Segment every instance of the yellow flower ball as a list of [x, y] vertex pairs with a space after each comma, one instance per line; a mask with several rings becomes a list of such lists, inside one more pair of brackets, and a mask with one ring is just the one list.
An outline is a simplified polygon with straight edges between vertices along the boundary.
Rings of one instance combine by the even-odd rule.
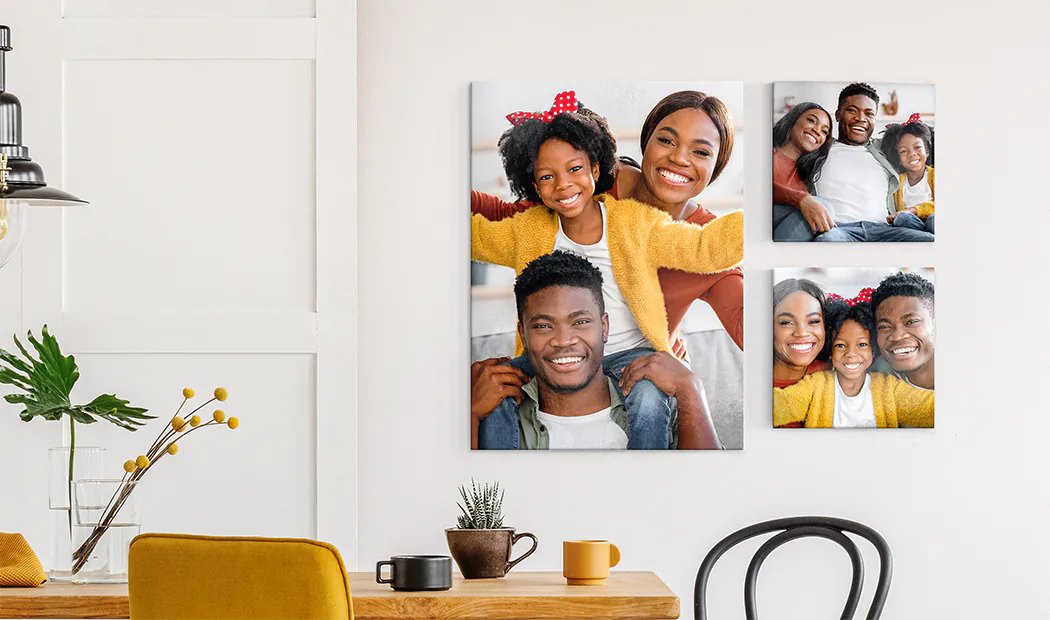
[[190, 399], [194, 397], [195, 393], [193, 389], [191, 388], [184, 388], [183, 390], [183, 394], [185, 398]]
[[169, 445], [167, 449], [167, 452], [172, 455], [174, 455], [178, 452], [178, 448], [177, 444], [172, 443], [174, 444]]
[[181, 432], [185, 429], [186, 423], [184, 419], [179, 416], [175, 416], [172, 420], [171, 425], [174, 430]]
[[214, 398], [219, 401], [225, 401], [228, 396], [228, 391], [224, 388], [220, 387], [215, 389], [214, 394]]
[[213, 414], [213, 419], [217, 422], [222, 424], [225, 420], [225, 415], [224, 411], [220, 410], [215, 410]]
[[201, 419], [199, 415], [193, 415], [190, 420], [190, 424], [192, 427], [196, 427], [200, 425], [201, 421]]
[[227, 421], [227, 425], [228, 425], [230, 429], [236, 429], [239, 425], [239, 421], [237, 417], [232, 417]]
[[136, 462], [132, 460], [128, 460], [123, 464], [123, 469], [128, 473], [133, 473], [136, 469]]
[[144, 455], [139, 455], [136, 460], [135, 463], [138, 467], [144, 469], [148, 467], [150, 463], [149, 459]]

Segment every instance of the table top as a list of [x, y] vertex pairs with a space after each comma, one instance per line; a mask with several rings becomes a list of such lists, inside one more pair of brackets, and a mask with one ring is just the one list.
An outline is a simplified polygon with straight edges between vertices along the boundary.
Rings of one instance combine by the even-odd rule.
[[[374, 572], [349, 573], [356, 620], [391, 620], [429, 618], [437, 620], [462, 618], [503, 620], [542, 619], [679, 619], [680, 607], [678, 597], [652, 572], [613, 571], [605, 586], [568, 586], [560, 572], [521, 572], [510, 572], [505, 578], [465, 580], [457, 573], [453, 578], [453, 589], [441, 592], [395, 592], [388, 585], [376, 584]], [[0, 588], [0, 618], [128, 618], [127, 584], [77, 585], [66, 583], [48, 583], [36, 588]]]

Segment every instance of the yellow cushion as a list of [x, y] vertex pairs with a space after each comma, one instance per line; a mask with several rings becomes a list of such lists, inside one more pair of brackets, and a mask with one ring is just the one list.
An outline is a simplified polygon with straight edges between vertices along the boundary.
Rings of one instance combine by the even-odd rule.
[[131, 543], [129, 555], [129, 593], [130, 615], [133, 620], [165, 619], [178, 620], [203, 619], [353, 619], [351, 595], [345, 566], [338, 550], [330, 544], [306, 539], [198, 536], [178, 534], [147, 533], [136, 537]]
[[38, 558], [22, 535], [0, 532], [0, 586], [7, 587], [36, 587], [47, 581], [47, 577]]

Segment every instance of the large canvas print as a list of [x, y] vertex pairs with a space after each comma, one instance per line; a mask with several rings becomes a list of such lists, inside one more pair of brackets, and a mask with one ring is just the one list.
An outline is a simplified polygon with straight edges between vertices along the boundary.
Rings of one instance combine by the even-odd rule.
[[774, 241], [821, 242], [931, 242], [935, 240], [934, 161], [935, 95], [933, 84], [842, 82], [775, 82], [773, 89], [773, 237]]
[[930, 428], [934, 427], [935, 281], [933, 268], [787, 268], [774, 270], [773, 305], [773, 424], [779, 428]]
[[737, 449], [742, 448], [743, 247], [742, 90], [740, 83], [588, 83], [496, 82], [471, 85], [471, 445], [473, 449]]

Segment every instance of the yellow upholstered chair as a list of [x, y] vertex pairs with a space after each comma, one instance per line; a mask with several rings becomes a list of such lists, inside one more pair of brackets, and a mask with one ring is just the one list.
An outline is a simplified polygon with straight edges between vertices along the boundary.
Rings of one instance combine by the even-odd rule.
[[176, 534], [147, 533], [136, 537], [131, 543], [129, 559], [129, 589], [130, 617], [135, 620], [166, 619], [170, 620], [213, 619], [353, 619], [351, 595], [345, 566], [338, 550], [330, 544], [307, 539], [203, 536]]

